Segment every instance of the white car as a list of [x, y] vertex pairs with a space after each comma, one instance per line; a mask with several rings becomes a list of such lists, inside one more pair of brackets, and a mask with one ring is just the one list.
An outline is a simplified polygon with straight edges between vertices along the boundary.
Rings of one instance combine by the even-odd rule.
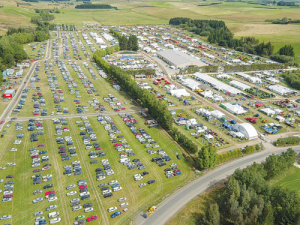
[[36, 203], [43, 201], [45, 199], [43, 198], [39, 198], [35, 199], [31, 202]]
[[59, 223], [61, 220], [61, 218], [55, 218], [50, 220], [50, 224], [52, 224]]
[[137, 186], [142, 187], [146, 186], [146, 183], [142, 183]]
[[119, 182], [117, 180], [113, 180], [108, 183], [109, 185], [116, 184]]
[[11, 215], [5, 215], [1, 217], [0, 216], [0, 220], [2, 220], [11, 219]]
[[85, 213], [90, 212], [94, 211], [93, 210], [93, 208], [91, 207], [87, 208], [85, 208], [84, 211]]
[[0, 179], [0, 183], [4, 182], [4, 179]]
[[47, 210], [45, 211], [49, 211], [57, 208], [57, 205], [51, 205], [45, 209]]
[[77, 211], [82, 209], [82, 206], [78, 205], [80, 206], [76, 206], [72, 208], [72, 211]]
[[49, 197], [48, 202], [56, 201], [58, 198], [55, 196], [50, 198]]
[[8, 150], [14, 152], [18, 150], [16, 148], [12, 148]]
[[68, 196], [72, 196], [78, 193], [76, 191], [72, 191], [66, 194]]
[[79, 194], [80, 196], [81, 197], [86, 195], [90, 195], [90, 192], [86, 191], [88, 192], [83, 192]]
[[123, 198], [119, 198], [118, 201], [119, 202], [126, 201], [128, 199], [125, 197], [121, 197]]
[[16, 163], [7, 163], [6, 167], [7, 166], [8, 167], [12, 166], [16, 166]]
[[5, 170], [7, 168], [5, 167], [0, 167], [0, 170]]
[[117, 210], [117, 207], [110, 207], [108, 210], [109, 213], [114, 211]]
[[12, 198], [4, 198], [3, 200], [2, 198], [2, 203], [8, 202], [12, 201]]
[[35, 220], [37, 222], [45, 219], [45, 217], [43, 216], [41, 217], [36, 217]]
[[121, 207], [123, 207], [128, 206], [128, 202], [123, 202], [125, 203], [121, 203], [120, 206]]

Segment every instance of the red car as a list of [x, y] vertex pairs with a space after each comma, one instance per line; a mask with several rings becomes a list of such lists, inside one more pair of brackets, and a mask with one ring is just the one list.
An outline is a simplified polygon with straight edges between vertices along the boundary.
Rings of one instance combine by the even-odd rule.
[[45, 193], [46, 196], [51, 194], [55, 194], [55, 191], [53, 190], [51, 191], [49, 191]]
[[32, 173], [40, 172], [40, 169], [36, 169], [32, 171], [34, 172]]
[[45, 144], [39, 144], [38, 147], [45, 147]]
[[90, 222], [96, 220], [97, 220], [97, 216], [92, 216], [86, 219], [88, 220], [85, 221]]
[[98, 147], [94, 150], [101, 150], [101, 147]]
[[51, 168], [51, 166], [47, 166], [43, 168], [43, 170], [47, 170]]
[[14, 175], [7, 175], [6, 178], [14, 178]]
[[180, 172], [180, 169], [176, 169], [175, 168], [174, 173]]
[[64, 147], [60, 148], [60, 150], [67, 150], [65, 149], [67, 148]]
[[38, 155], [34, 155], [30, 157], [33, 159], [34, 158], [38, 158], [40, 156]]
[[113, 145], [115, 146], [113, 147], [117, 147], [122, 145], [118, 143]]
[[80, 185], [79, 188], [80, 189], [88, 188], [88, 186], [86, 185]]
[[3, 195], [3, 198], [9, 198], [13, 197], [12, 193], [11, 195]]
[[0, 124], [3, 124], [4, 122], [5, 121], [1, 121]]

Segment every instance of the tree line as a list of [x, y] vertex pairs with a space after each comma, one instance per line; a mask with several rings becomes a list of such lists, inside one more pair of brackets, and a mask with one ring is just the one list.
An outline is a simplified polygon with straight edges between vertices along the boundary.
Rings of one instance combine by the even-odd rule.
[[117, 11], [117, 7], [112, 7], [111, 5], [105, 4], [95, 4], [87, 3], [85, 4], [77, 5], [76, 4], [75, 9], [116, 9]]
[[242, 65], [226, 65], [224, 66], [224, 70], [225, 72], [234, 71], [238, 72], [247, 71], [251, 71], [266, 70], [279, 69], [283, 69], [287, 68], [287, 65], [283, 64], [275, 63], [271, 63], [267, 64], [260, 64]]
[[103, 59], [103, 53], [98, 50], [94, 53], [93, 57], [98, 66], [102, 68], [105, 72], [117, 80], [124, 90], [143, 107], [148, 109], [149, 114], [160, 124], [162, 128], [166, 130], [187, 152], [192, 153], [197, 153], [198, 149], [197, 145], [192, 142], [189, 137], [186, 136], [173, 127], [173, 120], [172, 116], [169, 111], [167, 103], [163, 101], [159, 101], [154, 94], [151, 93], [147, 90], [140, 88], [138, 84], [132, 79], [130, 74], [116, 66], [110, 64]]
[[300, 90], [300, 71], [296, 70], [292, 70], [294, 71], [289, 71], [282, 73], [282, 75], [284, 78], [284, 79], [287, 83], [289, 85], [293, 88], [294, 88], [298, 90]]
[[40, 42], [49, 39], [48, 27], [43, 26], [39, 26], [35, 29], [31, 29], [19, 28], [17, 29], [13, 28], [9, 28], [6, 34], [0, 38], [0, 68], [1, 72], [8, 68], [14, 66], [16, 62], [24, 61], [28, 57], [23, 47], [24, 44], [34, 42]]
[[[242, 37], [239, 39], [234, 38], [233, 33], [229, 30], [224, 21], [210, 20], [192, 20], [189, 18], [182, 18], [176, 17], [169, 20], [169, 25], [175, 25], [179, 26], [183, 29], [192, 32], [201, 36], [208, 36], [208, 42], [212, 44], [218, 44], [219, 46], [233, 48], [238, 51], [247, 53], [270, 57], [274, 55], [274, 46], [270, 42], [264, 43], [266, 42], [259, 43], [259, 40], [254, 37]], [[290, 55], [286, 55], [279, 51], [273, 59], [280, 59], [279, 62], [290, 63], [290, 58], [287, 62], [287, 57], [282, 57], [279, 55], [292, 56]]]
[[38, 10], [39, 12], [39, 16], [33, 17], [31, 17], [31, 22], [35, 24], [36, 24], [40, 22], [49, 21], [51, 21], [55, 19], [55, 16], [49, 13], [51, 12], [47, 10]]
[[292, 168], [296, 158], [296, 154], [294, 150], [290, 148], [285, 152], [280, 155], [272, 155], [267, 158], [265, 163], [261, 164], [254, 164], [242, 170], [237, 169], [220, 191], [220, 195], [204, 209], [204, 213], [199, 220], [199, 224], [208, 225], [234, 224], [245, 225], [274, 225], [298, 224], [300, 220], [300, 199], [298, 194], [294, 191], [280, 187], [271, 187], [270, 180], [282, 175]]
[[112, 29], [110, 29], [110, 31], [113, 35], [115, 37], [118, 39], [120, 50], [124, 50], [137, 51], [139, 49], [138, 44], [138, 40], [136, 36], [137, 35], [130, 35], [128, 39], [126, 36], [120, 34], [119, 32]]
[[242, 152], [240, 149], [236, 149], [230, 152], [222, 153], [224, 154], [219, 154], [217, 158], [216, 164], [225, 162], [231, 159], [240, 157], [244, 155], [254, 153], [256, 151], [258, 151], [262, 148], [258, 145], [254, 145], [256, 146], [250, 146], [246, 147]]
[[292, 145], [296, 145], [300, 143], [300, 137], [295, 136], [295, 137], [279, 138], [274, 143], [275, 146], [279, 146]]
[[106, 73], [110, 74], [113, 78], [117, 80], [124, 90], [134, 99], [141, 104], [144, 108], [148, 108], [148, 111], [151, 116], [158, 121], [159, 124], [167, 131], [172, 129], [172, 122], [173, 120], [166, 103], [162, 101], [157, 100], [157, 98], [147, 90], [141, 89], [137, 83], [131, 78], [131, 76], [117, 66], [111, 65], [102, 58], [101, 53], [99, 56], [99, 51], [96, 51], [93, 57], [95, 61]]
[[51, 9], [35, 9], [35, 12], [40, 14], [42, 11], [48, 11], [50, 13], [60, 13], [60, 10], [58, 8], [55, 8]]

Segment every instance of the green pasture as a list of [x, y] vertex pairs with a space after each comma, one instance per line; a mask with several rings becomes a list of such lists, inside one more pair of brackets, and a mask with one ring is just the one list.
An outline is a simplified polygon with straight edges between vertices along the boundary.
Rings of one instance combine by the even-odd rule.
[[296, 191], [299, 195], [300, 193], [300, 188], [299, 190], [300, 180], [300, 169], [296, 167], [294, 167], [293, 170], [281, 179], [279, 179], [275, 184], [274, 182], [273, 186], [279, 186], [290, 189]]

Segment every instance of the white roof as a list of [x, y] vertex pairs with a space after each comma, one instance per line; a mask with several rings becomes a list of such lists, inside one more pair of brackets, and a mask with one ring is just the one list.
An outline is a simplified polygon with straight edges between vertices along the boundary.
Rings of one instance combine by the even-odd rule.
[[271, 108], [263, 108], [265, 109], [260, 109], [260, 111], [261, 111], [267, 114], [267, 115], [274, 114], [275, 114], [275, 111], [270, 109]]
[[238, 81], [234, 80], [233, 79], [230, 83], [230, 84], [235, 86], [238, 87], [243, 90], [248, 89], [250, 89], [250, 86]]
[[7, 90], [6, 90], [4, 94], [14, 94], [15, 92], [15, 90], [13, 89], [9, 89]]
[[228, 111], [238, 114], [242, 114], [247, 112], [242, 106], [235, 104], [226, 103], [222, 103], [222, 105], [224, 105]]
[[218, 110], [215, 110], [211, 112], [211, 115], [217, 118], [221, 118], [225, 116], [226, 115]]
[[181, 51], [178, 51], [169, 49], [167, 50], [161, 51], [157, 53], [157, 55], [163, 58], [164, 58], [177, 67], [183, 67], [188, 65], [192, 65], [203, 66], [206, 64], [197, 59]]
[[187, 89], [178, 89], [174, 90], [170, 90], [171, 95], [174, 96], [178, 97], [185, 96], [190, 96], [190, 94], [185, 90]]
[[244, 123], [235, 125], [234, 126], [233, 128], [244, 134], [246, 138], [248, 138], [250, 140], [254, 139], [258, 137], [258, 134], [255, 128], [249, 123]]
[[205, 74], [197, 72], [197, 73], [194, 74], [194, 76], [206, 82], [219, 89], [224, 90], [233, 94], [234, 94], [245, 93], [233, 87], [222, 82], [218, 80], [217, 79]]

